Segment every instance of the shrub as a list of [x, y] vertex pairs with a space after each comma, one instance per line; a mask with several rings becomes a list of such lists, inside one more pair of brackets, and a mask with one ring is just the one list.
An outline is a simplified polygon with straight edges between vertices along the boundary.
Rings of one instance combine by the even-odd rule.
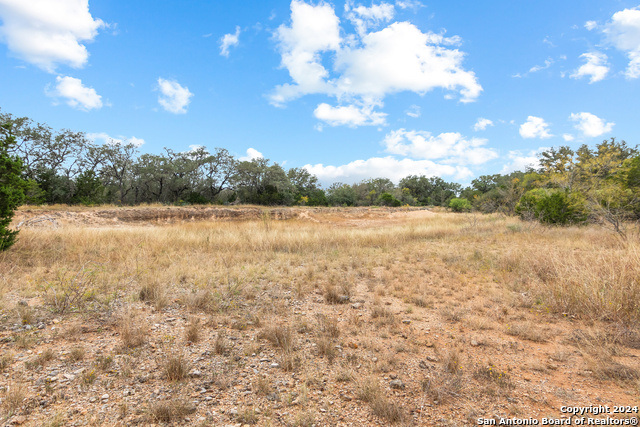
[[471, 203], [466, 199], [464, 198], [454, 198], [449, 201], [449, 207], [455, 212], [467, 212], [471, 211], [472, 207]]
[[543, 223], [564, 225], [580, 223], [587, 220], [587, 210], [584, 196], [580, 193], [567, 191], [559, 189], [534, 189], [524, 193], [516, 207], [516, 213], [524, 219], [536, 219]]
[[381, 206], [396, 207], [398, 207], [402, 205], [401, 201], [397, 199], [391, 194], [387, 192], [385, 192], [380, 195], [377, 200], [377, 204]]

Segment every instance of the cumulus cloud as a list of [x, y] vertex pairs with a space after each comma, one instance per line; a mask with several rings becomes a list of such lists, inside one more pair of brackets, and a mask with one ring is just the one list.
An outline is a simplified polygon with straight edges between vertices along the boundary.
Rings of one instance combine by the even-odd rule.
[[257, 150], [253, 148], [248, 148], [246, 151], [246, 156], [239, 157], [240, 162], [241, 161], [250, 161], [254, 159], [262, 158], [264, 157], [262, 153]]
[[323, 181], [340, 181], [350, 183], [373, 177], [386, 177], [396, 182], [409, 175], [441, 176], [452, 176], [456, 179], [464, 180], [473, 176], [473, 172], [463, 166], [457, 166], [438, 164], [430, 160], [397, 159], [391, 156], [385, 157], [375, 157], [364, 160], [356, 160], [347, 164], [337, 166], [318, 164], [313, 165], [308, 164], [303, 167]]
[[48, 87], [44, 90], [48, 96], [56, 98], [64, 98], [66, 103], [73, 108], [84, 111], [88, 111], [94, 109], [99, 109], [103, 106], [102, 97], [96, 93], [94, 89], [83, 85], [80, 79], [67, 76], [58, 76], [56, 79], [56, 87], [52, 90]]
[[629, 59], [629, 63], [625, 72], [626, 78], [633, 79], [640, 77], [640, 9], [637, 7], [630, 9], [625, 9], [614, 14], [610, 22], [606, 24], [603, 30], [608, 40], [618, 49], [627, 53]]
[[320, 103], [314, 112], [314, 116], [318, 119], [323, 121], [332, 126], [345, 125], [352, 127], [367, 125], [385, 125], [387, 114], [379, 112], [374, 112], [371, 106], [361, 108], [354, 105], [342, 106], [334, 107], [325, 103]]
[[579, 113], [572, 113], [570, 117], [571, 120], [577, 122], [574, 127], [586, 137], [597, 137], [609, 132], [610, 132], [615, 124], [611, 122], [607, 122], [595, 115], [587, 112], [581, 112]]
[[586, 76], [590, 76], [590, 84], [604, 79], [610, 70], [607, 61], [607, 56], [603, 53], [595, 51], [595, 52], [584, 53], [580, 57], [585, 59], [586, 63], [577, 69], [570, 77], [576, 79]]
[[89, 11], [88, 0], [59, 0], [55, 1], [47, 0], [1, 0], [0, 5], [0, 18], [4, 24], [0, 27], [0, 39], [6, 43], [10, 51], [16, 56], [49, 72], [53, 72], [58, 64], [64, 64], [79, 68], [85, 65], [89, 55], [84, 42], [88, 42], [94, 39], [99, 29], [107, 25], [102, 20], [93, 18]]
[[468, 139], [458, 133], [442, 133], [436, 136], [426, 131], [408, 131], [404, 129], [389, 132], [382, 141], [386, 152], [418, 159], [440, 160], [444, 163], [463, 165], [467, 164], [480, 165], [499, 156], [495, 150], [484, 147], [487, 143], [487, 139], [474, 138]]
[[87, 138], [97, 143], [108, 144], [116, 144], [118, 145], [131, 143], [137, 147], [141, 146], [145, 143], [144, 139], [135, 137], [136, 136], [126, 137], [121, 135], [117, 137], [113, 137], [108, 134], [104, 132], [98, 133], [86, 133]]
[[334, 11], [333, 7], [327, 4], [321, 4], [314, 6], [295, 0], [291, 4], [291, 27], [281, 25], [275, 33], [275, 37], [279, 44], [282, 67], [287, 69], [294, 84], [286, 84], [277, 86], [271, 97], [271, 102], [275, 105], [282, 105], [290, 100], [306, 94], [332, 92], [331, 85], [324, 80], [330, 73], [322, 66], [320, 53], [327, 51], [337, 51], [340, 47], [341, 42], [339, 20]]
[[345, 14], [354, 26], [359, 35], [365, 35], [368, 29], [376, 27], [383, 23], [392, 20], [395, 14], [395, 6], [384, 2], [367, 7], [362, 5], [354, 6], [352, 0], [348, 0], [345, 4]]
[[477, 122], [475, 123], [473, 127], [474, 131], [477, 131], [484, 130], [489, 126], [494, 126], [494, 122], [490, 120], [485, 118], [478, 118]]
[[508, 156], [509, 162], [504, 165], [500, 173], [503, 174], [508, 174], [515, 171], [525, 171], [529, 168], [540, 168], [539, 158], [539, 154], [547, 149], [547, 147], [541, 147], [541, 148], [524, 153], [517, 150], [509, 151]]
[[227, 57], [229, 56], [229, 49], [238, 45], [239, 43], [239, 37], [241, 30], [239, 26], [236, 26], [235, 34], [225, 34], [220, 40], [220, 55]]
[[157, 83], [161, 94], [158, 98], [159, 104], [167, 111], [176, 114], [185, 114], [191, 98], [193, 95], [187, 87], [181, 86], [178, 82], [161, 78], [158, 78]]
[[591, 31], [596, 28], [597, 28], [597, 22], [595, 21], [590, 20], [585, 22], [584, 27], [585, 28], [589, 31]]
[[520, 126], [519, 132], [522, 138], [528, 139], [531, 138], [538, 138], [542, 139], [549, 138], [552, 136], [549, 132], [549, 125], [542, 118], [534, 116], [528, 116], [527, 121]]
[[[459, 95], [461, 102], [473, 102], [483, 90], [473, 73], [462, 68], [464, 53], [454, 47], [460, 43], [460, 37], [446, 37], [442, 34], [424, 33], [410, 22], [395, 22], [379, 31], [369, 31], [370, 25], [380, 25], [393, 17], [393, 6], [385, 3], [368, 7], [347, 5], [348, 15], [363, 21], [357, 34], [347, 34], [342, 39], [340, 21], [331, 5], [324, 3], [312, 5], [300, 0], [293, 0], [291, 4], [291, 26], [281, 25], [274, 34], [281, 57], [281, 66], [288, 71], [292, 81], [276, 87], [269, 97], [273, 105], [282, 106], [289, 101], [308, 94], [323, 94], [337, 98], [341, 103], [363, 105], [380, 105], [387, 94], [405, 91], [411, 91], [422, 95], [436, 88], [440, 88]], [[333, 64], [330, 70], [325, 65]]]
[[576, 138], [573, 135], [569, 134], [563, 134], [562, 136], [565, 142], [570, 142], [574, 140]]

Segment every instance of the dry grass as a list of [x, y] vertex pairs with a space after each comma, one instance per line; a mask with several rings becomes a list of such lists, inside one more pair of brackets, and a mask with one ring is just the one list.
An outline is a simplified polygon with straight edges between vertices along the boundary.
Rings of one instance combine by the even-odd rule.
[[16, 383], [10, 383], [4, 391], [3, 396], [2, 406], [5, 414], [11, 415], [22, 406], [23, 402], [26, 397], [26, 393], [25, 389], [24, 384]]
[[119, 332], [123, 344], [125, 348], [135, 348], [145, 343], [148, 329], [146, 324], [142, 323], [139, 317], [132, 311], [128, 310], [123, 313], [118, 320], [117, 328]]
[[[249, 221], [184, 222], [180, 224], [103, 226], [90, 229], [71, 225], [58, 228], [22, 229], [17, 245], [0, 255], [0, 295], [12, 295], [2, 301], [2, 311], [22, 328], [6, 329], [14, 353], [41, 352], [50, 326], [42, 333], [22, 327], [37, 321], [47, 311], [15, 302], [38, 297], [63, 320], [53, 346], [61, 339], [78, 341], [97, 334], [63, 333], [72, 324], [95, 326], [102, 333], [117, 332], [122, 346], [105, 350], [114, 355], [105, 369], [86, 343], [87, 356], [74, 346], [65, 361], [89, 367], [81, 376], [86, 388], [121, 381], [173, 382], [170, 388], [186, 388], [189, 367], [182, 353], [161, 356], [169, 348], [183, 349], [190, 359], [213, 367], [205, 372], [206, 382], [222, 391], [247, 386], [241, 372], [279, 366], [268, 379], [260, 372], [250, 381], [253, 394], [237, 404], [241, 413], [233, 422], [260, 423], [275, 419], [255, 402], [292, 404], [280, 378], [309, 378], [309, 405], [292, 411], [284, 418], [292, 425], [330, 424], [331, 407], [322, 413], [316, 399], [338, 384], [343, 393], [353, 396], [384, 424], [408, 421], [418, 402], [467, 405], [479, 390], [503, 399], [514, 384], [524, 384], [518, 375], [553, 376], [570, 368], [610, 383], [638, 384], [639, 368], [629, 352], [640, 347], [640, 243], [631, 239], [625, 242], [596, 227], [566, 228], [528, 227], [515, 217], [440, 214], [399, 220], [381, 215], [358, 223], [338, 209], [327, 212], [319, 223], [301, 220], [277, 221], [271, 216]], [[55, 283], [63, 272], [76, 272], [98, 260], [102, 268], [93, 271], [90, 293], [60, 312], [43, 293], [42, 283]], [[192, 410], [184, 402], [168, 399], [148, 407], [148, 422], [177, 423]], [[566, 336], [576, 324], [593, 326], [593, 331], [568, 341], [555, 337], [558, 330]], [[388, 389], [388, 380], [396, 376], [406, 383], [406, 390]], [[14, 370], [17, 363], [2, 356], [0, 370]], [[537, 364], [523, 348], [543, 348]], [[482, 361], [495, 352], [499, 369]], [[151, 365], [164, 373], [142, 378]], [[458, 425], [458, 420], [442, 420], [443, 425]], [[187, 384], [206, 383], [194, 377]], [[509, 364], [523, 367], [510, 372]], [[253, 407], [261, 409], [259, 421]], [[124, 418], [135, 416], [132, 408]]]
[[189, 370], [189, 364], [183, 353], [178, 352], [169, 355], [163, 363], [163, 370], [166, 377], [168, 381], [174, 382], [183, 380], [188, 376]]
[[195, 412], [196, 408], [186, 400], [182, 399], [171, 399], [173, 400], [156, 402], [151, 404], [148, 409], [148, 414], [151, 421], [163, 423], [170, 423], [178, 421], [190, 414]]

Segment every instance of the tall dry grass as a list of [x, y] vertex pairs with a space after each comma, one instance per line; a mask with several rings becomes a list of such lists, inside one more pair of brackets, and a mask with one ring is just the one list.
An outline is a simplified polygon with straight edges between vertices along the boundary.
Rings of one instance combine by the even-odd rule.
[[367, 221], [357, 224], [332, 211], [318, 223], [300, 220], [278, 221], [196, 222], [159, 226], [136, 225], [94, 228], [78, 226], [67, 226], [55, 229], [22, 229], [16, 246], [0, 255], [0, 293], [37, 294], [64, 271], [79, 271], [91, 265], [94, 282], [93, 294], [108, 303], [110, 294], [146, 295], [143, 290], [161, 286], [177, 291], [170, 294], [192, 305], [193, 295], [207, 295], [207, 309], [223, 309], [254, 300], [260, 291], [291, 291], [302, 298], [313, 287], [324, 289], [338, 280], [362, 283], [382, 294], [390, 293], [405, 300], [437, 302], [439, 295], [463, 291], [470, 293], [489, 291], [480, 284], [495, 279], [505, 290], [527, 294], [533, 303], [558, 313], [626, 322], [640, 321], [640, 251], [638, 242], [623, 242], [607, 230], [593, 227], [559, 228], [536, 226], [500, 216], [467, 214], [458, 215], [442, 213], [425, 218]]

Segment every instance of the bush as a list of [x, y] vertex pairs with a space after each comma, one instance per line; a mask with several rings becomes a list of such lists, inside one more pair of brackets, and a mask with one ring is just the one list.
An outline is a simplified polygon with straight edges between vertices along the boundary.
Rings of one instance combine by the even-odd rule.
[[377, 200], [377, 204], [381, 206], [395, 207], [399, 207], [402, 203], [391, 194], [386, 192], [380, 195]]
[[472, 207], [471, 203], [466, 199], [464, 198], [454, 198], [449, 201], [449, 207], [455, 212], [467, 212], [471, 211]]
[[582, 194], [559, 189], [535, 189], [527, 192], [522, 196], [519, 202], [516, 206], [516, 213], [524, 219], [536, 219], [543, 223], [563, 225], [581, 223], [587, 220], [588, 214], [586, 207], [585, 199]]

